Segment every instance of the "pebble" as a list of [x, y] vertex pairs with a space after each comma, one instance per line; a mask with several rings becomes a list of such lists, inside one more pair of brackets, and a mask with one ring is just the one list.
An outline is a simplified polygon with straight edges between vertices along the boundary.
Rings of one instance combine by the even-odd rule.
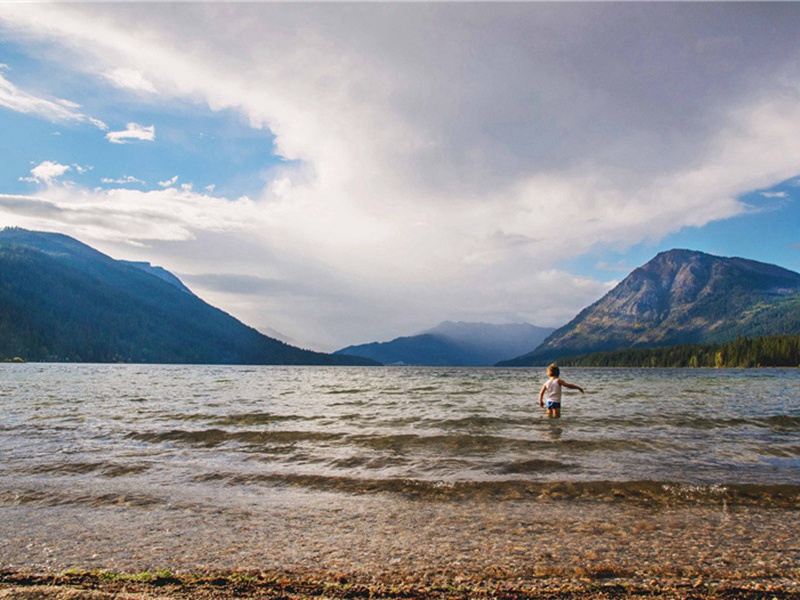
[[657, 589], [669, 582], [700, 590], [714, 582], [735, 581], [754, 586], [768, 578], [780, 587], [800, 590], [800, 563], [795, 540], [786, 531], [800, 531], [800, 510], [727, 507], [724, 520], [715, 506], [650, 508], [632, 503], [538, 500], [423, 502], [383, 494], [367, 495], [311, 494], [273, 505], [268, 512], [235, 514], [200, 510], [190, 512], [128, 506], [91, 508], [35, 505], [0, 508], [0, 566], [15, 565], [57, 571], [70, 568], [109, 569], [139, 572], [150, 569], [168, 569], [174, 572], [245, 570], [288, 570], [300, 573], [343, 573], [357, 580], [445, 585], [455, 583], [512, 582], [516, 585], [554, 580], [590, 583], [631, 582]]

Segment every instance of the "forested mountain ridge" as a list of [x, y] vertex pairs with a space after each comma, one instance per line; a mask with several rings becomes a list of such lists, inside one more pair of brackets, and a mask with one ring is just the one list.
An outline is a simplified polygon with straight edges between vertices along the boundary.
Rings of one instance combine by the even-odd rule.
[[600, 300], [583, 310], [568, 324], [557, 330], [532, 352], [501, 364], [511, 366], [543, 364], [562, 357], [621, 349], [729, 342], [740, 337], [800, 334], [800, 274], [777, 266], [740, 258], [726, 258], [688, 250], [671, 250], [660, 254], [634, 271]]
[[540, 343], [552, 332], [554, 328], [543, 328], [525, 323], [505, 324], [470, 323], [445, 321], [433, 328], [416, 335], [400, 337], [388, 342], [377, 342], [347, 347], [337, 352], [366, 357], [387, 364], [399, 364], [433, 366], [492, 366], [500, 360], [512, 357]]
[[208, 304], [167, 277], [152, 273], [152, 267], [117, 261], [68, 236], [11, 228], [0, 231], [0, 358], [20, 357], [29, 361], [109, 362], [224, 364], [376, 364], [363, 358], [338, 356], [303, 350], [265, 336], [226, 313]]
[[740, 338], [730, 342], [715, 344], [691, 344], [663, 347], [620, 350], [560, 358], [558, 362], [563, 366], [594, 367], [692, 368], [743, 368], [766, 367], [800, 367], [800, 335], [786, 335], [782, 336], [765, 336], [753, 338]]

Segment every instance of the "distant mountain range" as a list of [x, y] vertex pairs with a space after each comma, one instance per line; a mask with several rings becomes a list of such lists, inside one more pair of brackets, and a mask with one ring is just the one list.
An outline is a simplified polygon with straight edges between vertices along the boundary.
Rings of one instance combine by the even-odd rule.
[[397, 338], [391, 341], [349, 346], [337, 352], [372, 359], [385, 364], [399, 364], [433, 366], [491, 366], [499, 361], [515, 356], [540, 344], [555, 329], [538, 327], [528, 324], [510, 324], [498, 325], [482, 323], [470, 323], [445, 321], [434, 328], [412, 336]]
[[30, 361], [127, 362], [156, 363], [360, 365], [377, 363], [364, 358], [307, 351], [268, 337], [198, 298], [171, 273], [149, 264], [115, 260], [68, 236], [10, 228], [0, 231], [0, 358], [20, 357]]
[[385, 342], [350, 346], [332, 354], [308, 351], [264, 335], [197, 297], [172, 273], [148, 263], [115, 260], [68, 236], [10, 228], [0, 231], [0, 360], [18, 357], [31, 361], [123, 362], [160, 363], [352, 365], [399, 364], [439, 366], [528, 366], [545, 364], [562, 357], [612, 350], [726, 342], [742, 337], [800, 334], [800, 274], [777, 266], [739, 258], [725, 258], [687, 250], [665, 251], [634, 271], [604, 297], [579, 313], [571, 322], [556, 330], [525, 324], [497, 325], [446, 321], [422, 333]]
[[727, 342], [736, 338], [800, 333], [800, 274], [777, 266], [739, 258], [725, 258], [688, 250], [671, 250], [660, 254], [643, 266], [636, 269], [604, 297], [581, 312], [570, 322], [555, 331], [533, 351], [512, 360], [501, 362], [500, 366], [524, 366], [546, 364], [560, 357], [627, 348], [655, 347], [682, 344]]

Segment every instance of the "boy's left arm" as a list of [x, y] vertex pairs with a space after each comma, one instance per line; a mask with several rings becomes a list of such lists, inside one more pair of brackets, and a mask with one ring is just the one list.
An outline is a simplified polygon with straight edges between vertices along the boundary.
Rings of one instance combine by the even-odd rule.
[[559, 384], [564, 387], [566, 387], [570, 389], [575, 389], [581, 392], [581, 393], [585, 393], [583, 388], [577, 385], [571, 384], [565, 381], [561, 380], [559, 380]]

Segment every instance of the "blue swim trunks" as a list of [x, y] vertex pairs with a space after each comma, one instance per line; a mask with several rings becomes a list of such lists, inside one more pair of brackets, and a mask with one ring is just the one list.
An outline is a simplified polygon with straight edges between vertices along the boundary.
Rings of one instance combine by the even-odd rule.
[[560, 409], [561, 407], [561, 402], [547, 401], [546, 406], [548, 410], [556, 409]]

